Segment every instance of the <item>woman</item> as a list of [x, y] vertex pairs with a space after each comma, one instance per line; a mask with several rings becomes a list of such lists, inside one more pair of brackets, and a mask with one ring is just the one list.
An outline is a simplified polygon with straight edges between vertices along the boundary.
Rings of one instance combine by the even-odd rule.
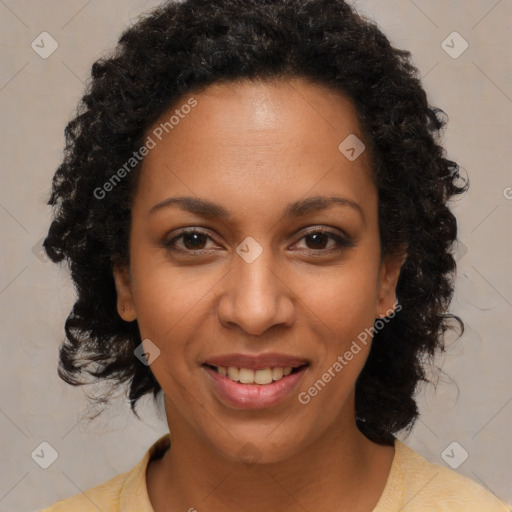
[[353, 512], [424, 511], [505, 511], [511, 509], [473, 481], [425, 460], [394, 437], [398, 431], [410, 430], [418, 414], [413, 392], [426, 375], [422, 364], [444, 348], [443, 337], [451, 319], [462, 320], [446, 312], [453, 292], [454, 259], [451, 252], [458, 228], [446, 201], [468, 188], [459, 184], [458, 164], [445, 158], [438, 136], [445, 121], [429, 103], [407, 52], [393, 48], [380, 30], [341, 0], [188, 0], [164, 4], [123, 34], [116, 53], [93, 64], [93, 79], [77, 117], [67, 126], [67, 156], [55, 174], [50, 203], [56, 210], [44, 247], [53, 262], [68, 261], [79, 297], [66, 323], [67, 342], [61, 347], [59, 375], [70, 384], [79, 385], [81, 371], [118, 384], [128, 383], [132, 411], [142, 395], [162, 392], [170, 434], [158, 439], [135, 468], [75, 497], [60, 501], [45, 511], [243, 511], [349, 510]]

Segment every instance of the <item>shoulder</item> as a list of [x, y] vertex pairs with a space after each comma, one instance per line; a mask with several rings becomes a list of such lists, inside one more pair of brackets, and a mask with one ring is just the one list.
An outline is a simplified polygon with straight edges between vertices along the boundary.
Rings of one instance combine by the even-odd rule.
[[496, 496], [479, 484], [471, 479], [441, 465], [429, 462], [423, 457], [397, 439], [395, 444], [397, 460], [403, 485], [403, 497], [406, 505], [403, 512], [427, 511], [432, 512], [501, 512], [512, 512], [512, 508], [500, 500]]
[[110, 512], [129, 511], [140, 512], [152, 510], [146, 486], [146, 471], [150, 460], [161, 455], [170, 445], [170, 436], [169, 432], [158, 439], [147, 451], [142, 459], [133, 468], [81, 493], [57, 502], [48, 508], [42, 509], [37, 512], [99, 512]]

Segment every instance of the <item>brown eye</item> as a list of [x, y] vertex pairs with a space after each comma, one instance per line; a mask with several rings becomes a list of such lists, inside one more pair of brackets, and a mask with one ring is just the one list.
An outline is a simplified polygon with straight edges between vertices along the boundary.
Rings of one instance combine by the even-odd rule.
[[[355, 245], [352, 240], [330, 231], [322, 230], [318, 229], [310, 232], [303, 236], [301, 240], [307, 240], [306, 245], [311, 252], [329, 252], [343, 248], [353, 247]], [[329, 240], [334, 241], [334, 247], [328, 248]]]
[[[207, 243], [207, 239], [212, 239], [209, 235], [201, 231], [195, 230], [187, 230], [181, 232], [179, 235], [164, 243], [165, 247], [172, 250], [187, 252], [192, 252], [205, 250], [205, 244]], [[181, 239], [182, 241], [182, 246], [177, 246], [177, 242]]]
[[318, 249], [325, 249], [325, 245], [328, 244], [329, 240], [330, 237], [325, 233], [313, 233], [315, 234], [310, 234], [304, 237], [305, 240], [309, 239], [311, 241], [312, 247], [309, 248]]

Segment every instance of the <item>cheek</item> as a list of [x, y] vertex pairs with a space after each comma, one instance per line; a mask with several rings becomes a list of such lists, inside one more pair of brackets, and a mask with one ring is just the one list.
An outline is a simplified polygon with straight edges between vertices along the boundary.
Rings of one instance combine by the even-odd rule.
[[297, 294], [310, 312], [308, 314], [317, 317], [330, 330], [332, 335], [339, 335], [342, 340], [355, 336], [366, 327], [373, 325], [377, 293], [376, 274], [374, 266], [347, 262], [336, 269], [332, 269], [320, 275], [312, 275], [307, 278], [302, 276], [297, 286]]
[[156, 259], [154, 253], [140, 251], [134, 254], [133, 263], [133, 289], [135, 306], [142, 336], [159, 338], [159, 343], [166, 344], [171, 339], [179, 339], [177, 332], [192, 321], [212, 286], [206, 274], [202, 275], [200, 271], [193, 272], [174, 267], [160, 255]]
[[308, 380], [307, 386], [302, 391], [302, 403], [308, 401], [323, 419], [326, 425], [337, 416], [351, 393], [368, 357], [371, 345], [371, 329], [374, 324], [374, 309], [376, 297], [375, 288], [375, 276], [370, 272], [362, 270], [358, 272], [355, 266], [351, 272], [341, 272], [338, 278], [326, 280], [322, 293], [309, 296], [314, 313], [309, 315], [321, 319], [322, 341], [317, 343], [316, 349], [318, 363]]

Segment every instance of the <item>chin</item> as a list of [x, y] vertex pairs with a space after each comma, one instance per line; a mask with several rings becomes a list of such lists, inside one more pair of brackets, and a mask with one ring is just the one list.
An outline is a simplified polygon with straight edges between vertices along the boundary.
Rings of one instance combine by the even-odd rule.
[[298, 441], [296, 433], [292, 436], [289, 435], [290, 430], [286, 429], [288, 433], [285, 438], [277, 438], [271, 434], [272, 429], [268, 429], [268, 434], [264, 430], [260, 428], [259, 435], [238, 435], [228, 436], [228, 445], [217, 445], [218, 454], [234, 462], [241, 462], [248, 467], [252, 467], [264, 464], [273, 464], [282, 462], [292, 457], [304, 449]]

